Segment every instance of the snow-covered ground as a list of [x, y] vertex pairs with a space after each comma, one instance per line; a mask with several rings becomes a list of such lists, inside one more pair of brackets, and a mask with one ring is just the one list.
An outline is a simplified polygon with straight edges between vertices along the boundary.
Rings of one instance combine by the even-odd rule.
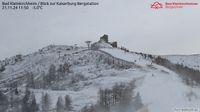
[[[163, 67], [156, 65], [155, 64], [156, 70], [150, 70], [148, 69], [145, 74], [141, 71], [140, 70], [139, 74], [144, 75], [144, 79], [140, 85], [138, 85], [137, 89], [140, 94], [142, 98], [143, 103], [147, 105], [149, 112], [178, 112], [178, 109], [198, 109], [198, 112], [200, 111], [200, 87], [198, 88], [193, 88], [185, 85], [178, 76], [177, 74]], [[116, 57], [121, 58], [125, 60], [134, 62], [134, 60], [137, 60], [136, 63], [142, 66], [144, 66], [149, 64], [152, 63], [148, 60], [143, 59], [142, 57], [136, 54], [129, 53], [122, 51], [118, 49], [102, 49], [102, 50], [107, 52]], [[197, 63], [195, 64], [200, 65], [196, 59], [200, 58], [196, 56], [196, 58], [188, 59], [185, 62], [192, 63]], [[176, 61], [176, 58], [174, 58], [174, 61]]]
[[145, 67], [143, 66], [150, 65], [152, 63], [151, 60], [144, 59], [142, 56], [135, 53], [126, 52], [120, 49], [114, 48], [103, 48], [105, 49], [101, 49], [101, 50], [106, 52], [112, 55], [113, 56], [127, 61], [136, 63], [136, 64]]
[[[200, 109], [200, 87], [191, 87], [183, 83], [181, 78], [175, 73], [164, 67], [155, 64], [149, 59], [144, 59], [140, 54], [126, 52], [122, 50], [115, 48], [103, 48], [99, 50], [89, 50], [85, 48], [74, 47], [70, 46], [49, 46], [44, 48], [39, 51], [29, 55], [23, 57], [23, 61], [19, 62], [15, 64], [10, 64], [6, 66], [6, 70], [1, 73], [0, 74], [1, 79], [0, 82], [1, 87], [3, 87], [2, 82], [4, 80], [10, 80], [15, 77], [22, 75], [27, 71], [30, 71], [34, 73], [38, 73], [36, 77], [41, 77], [42, 71], [47, 72], [50, 65], [55, 64], [57, 68], [58, 65], [67, 62], [72, 64], [71, 70], [73, 71], [73, 74], [78, 74], [83, 75], [85, 79], [78, 82], [75, 85], [67, 86], [67, 80], [59, 83], [67, 90], [54, 90], [32, 89], [32, 91], [36, 94], [37, 104], [41, 103], [41, 97], [43, 93], [49, 93], [52, 103], [50, 108], [55, 108], [56, 103], [59, 96], [63, 96], [68, 95], [72, 98], [72, 103], [74, 108], [74, 112], [78, 112], [82, 107], [88, 104], [93, 104], [97, 103], [98, 96], [98, 92], [100, 88], [110, 88], [117, 83], [123, 82], [128, 83], [136, 79], [136, 88], [134, 92], [133, 96], [138, 92], [140, 93], [142, 101], [147, 111], [142, 112], [184, 112], [177, 109]], [[167, 56], [165, 57], [174, 63], [180, 63], [184, 64], [193, 68], [200, 65], [200, 56]], [[103, 60], [110, 59], [114, 62], [126, 64], [135, 63], [133, 64], [141, 67], [137, 67], [133, 66], [128, 69], [119, 69], [107, 64], [105, 64]], [[200, 110], [196, 111], [190, 111], [193, 112], [199, 112]]]
[[168, 55], [164, 56], [161, 56], [169, 60], [173, 63], [176, 64], [180, 64], [188, 67], [191, 68], [198, 70], [200, 70], [200, 55]]

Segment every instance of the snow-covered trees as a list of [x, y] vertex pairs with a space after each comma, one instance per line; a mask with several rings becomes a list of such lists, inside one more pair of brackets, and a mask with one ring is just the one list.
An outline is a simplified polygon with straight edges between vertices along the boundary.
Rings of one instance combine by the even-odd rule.
[[35, 88], [35, 84], [34, 75], [32, 72], [28, 72], [26, 73], [27, 79], [27, 86], [31, 88]]
[[54, 64], [51, 64], [50, 66], [47, 74], [44, 73], [43, 76], [44, 74], [43, 79], [44, 82], [42, 83], [44, 84], [44, 88], [45, 88], [51, 85], [53, 82], [54, 81], [56, 80], [56, 68]]
[[99, 91], [99, 104], [103, 109], [108, 110], [109, 110], [111, 105], [112, 105], [112, 90], [108, 89], [102, 90], [101, 88]]
[[99, 92], [99, 102], [100, 108], [101, 106], [104, 110], [108, 110], [112, 107], [110, 106], [123, 105], [128, 105], [132, 100], [132, 92], [133, 88], [129, 85], [123, 84], [125, 83], [121, 83], [119, 84], [115, 84], [112, 89], [106, 89], [104, 90], [100, 89]]
[[28, 103], [29, 103], [29, 99], [31, 94], [30, 90], [27, 88], [26, 87], [25, 95], [22, 100], [22, 112], [25, 112], [30, 111]]
[[59, 97], [58, 98], [56, 105], [56, 112], [64, 112], [65, 110], [64, 103], [62, 97], [61, 96]]
[[37, 107], [35, 96], [33, 92], [32, 94], [28, 88], [26, 88], [25, 96], [23, 97], [22, 102], [22, 112], [37, 112], [38, 108], [38, 105]]
[[71, 98], [67, 95], [66, 94], [64, 101], [65, 99], [65, 103], [60, 95], [60, 98], [59, 96], [56, 104], [56, 112], [65, 112], [66, 111], [67, 112], [71, 110], [72, 110], [71, 102]]
[[[35, 74], [32, 72], [26, 72], [27, 86], [28, 87], [35, 89], [42, 89], [40, 88], [47, 89], [49, 88], [54, 89], [60, 89], [58, 88], [57, 87], [56, 82], [58, 82], [65, 79], [68, 74], [69, 74], [70, 70], [70, 65], [67, 63], [63, 63], [65, 64], [61, 64], [56, 68], [57, 67], [53, 64], [50, 65], [47, 73], [44, 72], [46, 71], [43, 71], [40, 73], [41, 77], [39, 77], [35, 78], [36, 74]], [[17, 84], [12, 84], [15, 85]]]
[[57, 70], [57, 73], [56, 80], [58, 80], [58, 81], [62, 79], [64, 76], [65, 71], [64, 70], [64, 66], [61, 64], [60, 64]]
[[69, 95], [66, 95], [65, 98], [65, 110], [69, 110], [67, 111], [72, 110], [72, 103], [71, 105], [72, 101]]
[[42, 94], [42, 98], [41, 102], [42, 112], [49, 112], [51, 104], [51, 101], [49, 96], [46, 92], [46, 94]]
[[3, 72], [5, 70], [5, 66], [1, 65], [3, 66], [0, 66], [0, 72]]
[[24, 93], [24, 95], [18, 95], [15, 94], [14, 95], [15, 91], [10, 91], [8, 94], [4, 95], [4, 94], [0, 92], [0, 112], [38, 112], [39, 109], [37, 103], [36, 104], [36, 99], [34, 94], [35, 93], [31, 92], [27, 87]]
[[41, 89], [41, 88], [45, 89], [48, 84], [47, 83], [46, 75], [44, 71], [42, 72], [41, 73], [41, 77], [34, 80], [35, 88], [36, 89]]
[[8, 107], [8, 101], [7, 96], [5, 96], [0, 90], [0, 112], [5, 112]]
[[54, 82], [56, 78], [56, 68], [54, 64], [50, 65], [50, 67], [48, 73], [48, 80], [46, 80], [50, 83], [48, 84], [51, 84], [53, 80]]
[[155, 58], [153, 62], [160, 65], [165, 67], [171, 70], [176, 72], [177, 73], [178, 73], [185, 83], [192, 86], [196, 85], [200, 85], [200, 71], [198, 70], [193, 69], [183, 65], [178, 64], [174, 64], [170, 62], [170, 61], [159, 56]]
[[117, 83], [110, 89], [100, 89], [99, 92], [99, 100], [97, 105], [90, 107], [92, 106], [85, 106], [82, 110], [81, 112], [122, 112], [122, 111], [126, 112], [135, 111], [139, 109], [143, 106], [139, 92], [135, 97], [131, 96], [135, 93], [133, 93], [133, 89], [135, 88], [135, 81], [132, 81], [132, 82], [128, 84], [124, 83]]
[[57, 70], [56, 79], [58, 81], [64, 78], [65, 76], [69, 71], [69, 69], [70, 65], [66, 63], [62, 64], [60, 64]]
[[134, 105], [134, 109], [137, 110], [141, 108], [143, 106], [140, 94], [138, 92], [137, 94], [134, 98], [133, 105]]
[[31, 111], [29, 112], [37, 112], [38, 110], [39, 109], [37, 104], [36, 103], [35, 95], [32, 93], [31, 100], [31, 104], [30, 105]]
[[130, 51], [126, 48], [121, 46], [121, 48], [119, 49], [126, 51], [124, 52], [128, 52]]
[[86, 79], [83, 74], [79, 73], [77, 74], [73, 74], [75, 75], [71, 76], [71, 83], [69, 84], [73, 84], [76, 83], [80, 81], [82, 81]]

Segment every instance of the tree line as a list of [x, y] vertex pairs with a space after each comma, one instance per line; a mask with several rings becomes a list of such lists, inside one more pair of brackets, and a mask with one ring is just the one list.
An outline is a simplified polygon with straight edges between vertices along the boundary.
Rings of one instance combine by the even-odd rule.
[[138, 92], [133, 98], [133, 90], [135, 87], [133, 83], [129, 84], [121, 83], [117, 83], [110, 89], [99, 89], [99, 94], [98, 101], [96, 105], [90, 104], [92, 105], [87, 105], [82, 108], [80, 112], [130, 112], [135, 111], [139, 109], [143, 106], [140, 95]]
[[64, 100], [60, 95], [57, 100], [56, 107], [54, 108], [52, 108], [51, 103], [52, 103], [50, 97], [48, 93], [42, 94], [40, 106], [38, 103], [37, 105], [35, 94], [32, 92], [27, 88], [26, 87], [25, 93], [23, 96], [17, 95], [13, 95], [15, 94], [11, 93], [8, 95], [4, 95], [1, 91], [0, 94], [0, 111], [3, 112], [48, 112], [52, 111], [57, 112], [68, 112], [72, 110], [72, 101], [69, 95], [66, 95], [64, 98]]
[[47, 73], [43, 72], [41, 74], [42, 77], [39, 79], [35, 79], [35, 74], [31, 73], [33, 72], [28, 72], [25, 74], [27, 78], [27, 81], [28, 87], [35, 89], [39, 89], [41, 88], [45, 89], [51, 87], [51, 85], [52, 85], [56, 82], [64, 79], [67, 75], [69, 72], [70, 65], [66, 63], [62, 64], [61, 63], [58, 67], [57, 69], [56, 66], [53, 64], [51, 64], [49, 68]]
[[162, 66], [164, 66], [169, 69], [176, 72], [177, 73], [178, 73], [185, 83], [192, 86], [197, 85], [199, 85], [200, 83], [200, 71], [198, 70], [193, 69], [183, 65], [179, 64], [174, 64], [170, 62], [170, 61], [159, 56], [153, 59], [155, 60], [153, 62]]

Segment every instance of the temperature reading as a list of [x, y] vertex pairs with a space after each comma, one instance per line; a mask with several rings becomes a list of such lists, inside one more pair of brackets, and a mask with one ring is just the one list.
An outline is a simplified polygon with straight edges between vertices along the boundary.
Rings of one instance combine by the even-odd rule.
[[44, 7], [37, 5], [39, 6], [33, 6], [33, 9], [38, 10], [42, 10], [43, 8]]

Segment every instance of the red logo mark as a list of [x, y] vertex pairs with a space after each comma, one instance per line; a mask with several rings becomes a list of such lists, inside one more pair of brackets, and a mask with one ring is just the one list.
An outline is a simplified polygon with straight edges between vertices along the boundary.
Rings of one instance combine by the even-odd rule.
[[159, 9], [164, 7], [163, 6], [162, 4], [158, 2], [153, 2], [155, 3], [151, 4], [151, 8], [155, 9]]

